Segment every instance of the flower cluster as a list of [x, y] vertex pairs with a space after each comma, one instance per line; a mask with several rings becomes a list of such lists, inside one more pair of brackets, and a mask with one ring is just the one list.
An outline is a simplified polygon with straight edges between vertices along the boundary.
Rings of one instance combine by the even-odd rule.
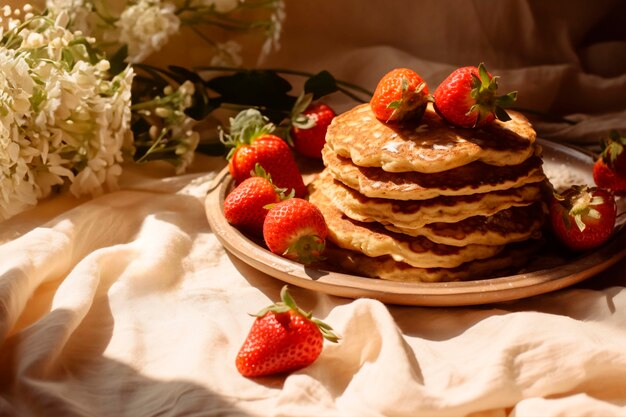
[[134, 143], [137, 162], [156, 159], [169, 161], [176, 165], [176, 173], [183, 173], [193, 160], [193, 156], [199, 142], [199, 133], [193, 130], [195, 121], [184, 113], [191, 106], [195, 89], [194, 84], [189, 81], [185, 81], [175, 90], [170, 84], [163, 88], [162, 94], [151, 99], [139, 102], [132, 107], [134, 120], [140, 119], [141, 124], [148, 126], [147, 130], [136, 131]]
[[66, 189], [76, 196], [96, 195], [115, 188], [125, 160], [145, 161], [157, 159], [170, 161], [181, 174], [192, 161], [201, 138], [194, 129], [195, 123], [228, 99], [224, 97], [209, 97], [207, 85], [195, 72], [173, 67], [166, 70], [142, 65], [141, 61], [160, 49], [184, 26], [188, 26], [209, 45], [208, 64], [236, 66], [241, 65], [241, 45], [222, 36], [212, 38], [205, 30], [211, 27], [222, 31], [259, 32], [266, 38], [264, 52], [276, 48], [284, 14], [283, 0], [129, 0], [113, 3], [95, 0], [46, 0], [46, 10], [39, 11], [28, 5], [18, 9], [0, 6], [0, 221], [32, 207], [55, 190]]
[[[46, 11], [38, 11], [28, 4], [21, 9], [0, 7], [0, 221], [32, 207], [56, 189], [66, 188], [76, 196], [97, 195], [115, 187], [124, 160], [142, 161], [164, 159], [175, 165], [178, 173], [182, 173], [191, 162], [200, 140], [199, 134], [194, 131], [193, 106], [198, 96], [208, 109], [202, 80], [169, 79], [164, 84], [158, 75], [152, 84], [139, 82], [135, 65], [163, 47], [184, 25], [189, 26], [212, 47], [211, 65], [241, 65], [241, 45], [231, 40], [215, 41], [205, 32], [209, 26], [224, 31], [260, 31], [267, 39], [265, 52], [276, 46], [284, 13], [282, 0], [127, 0], [114, 7], [111, 3], [93, 0], [46, 0]], [[206, 115], [205, 108], [196, 119]]]
[[37, 200], [50, 194], [53, 187], [69, 184], [69, 190], [75, 195], [97, 195], [109, 187], [114, 187], [121, 170], [124, 149], [131, 144], [130, 119], [131, 85], [134, 75], [132, 68], [128, 67], [114, 77], [108, 76], [109, 62], [98, 55], [91, 46], [92, 40], [66, 29], [67, 15], [61, 13], [54, 21], [46, 16], [35, 16], [23, 21], [13, 18], [5, 21], [8, 30], [0, 29], [0, 167], [0, 219], [8, 218], [36, 204]]
[[[121, 8], [115, 8], [107, 2], [91, 0], [46, 0], [46, 7], [53, 16], [63, 13], [68, 13], [70, 17], [70, 28], [96, 38], [111, 55], [121, 48], [127, 53], [126, 62], [133, 63], [143, 62], [147, 57], [161, 49], [173, 35], [179, 33], [180, 26], [189, 26], [199, 36], [207, 42], [211, 65], [222, 65], [237, 66], [241, 64], [241, 45], [233, 40], [219, 41], [222, 36], [215, 31], [260, 32], [267, 38], [262, 50], [263, 54], [269, 53], [272, 49], [277, 48], [282, 24], [285, 17], [283, 0], [132, 0], [124, 1]], [[259, 13], [259, 9], [264, 9], [266, 13]]]

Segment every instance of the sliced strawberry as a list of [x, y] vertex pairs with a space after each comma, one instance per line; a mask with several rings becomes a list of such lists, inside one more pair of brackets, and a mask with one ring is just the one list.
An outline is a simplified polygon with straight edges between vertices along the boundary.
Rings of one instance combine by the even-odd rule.
[[282, 201], [271, 208], [264, 222], [263, 231], [264, 241], [272, 252], [301, 263], [308, 264], [320, 259], [325, 248], [325, 244], [328, 231], [323, 215], [315, 205], [305, 200], [297, 198]]
[[599, 246], [607, 241], [613, 233], [615, 224], [617, 207], [613, 194], [608, 190], [583, 186], [573, 186], [560, 195], [554, 194], [550, 204], [550, 217], [552, 229], [556, 237], [571, 250], [580, 251], [588, 250]]
[[237, 369], [245, 377], [256, 377], [291, 372], [310, 365], [318, 358], [322, 351], [324, 338], [336, 344], [338, 338], [330, 326], [312, 317], [312, 312], [305, 312], [299, 308], [284, 286], [281, 291], [281, 301], [271, 305], [257, 313], [256, 318], [243, 344], [238, 353], [235, 361]]

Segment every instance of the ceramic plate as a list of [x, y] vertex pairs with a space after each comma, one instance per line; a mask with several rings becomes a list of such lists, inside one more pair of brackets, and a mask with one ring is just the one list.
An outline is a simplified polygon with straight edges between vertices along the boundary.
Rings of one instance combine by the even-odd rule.
[[[260, 271], [289, 284], [342, 297], [354, 298], [365, 297], [374, 298], [390, 304], [436, 306], [456, 306], [484, 304], [524, 298], [561, 289], [593, 276], [609, 267], [626, 255], [626, 227], [621, 223], [611, 240], [596, 250], [577, 256], [551, 256], [539, 257], [521, 273], [482, 280], [440, 283], [413, 283], [388, 281], [310, 268], [275, 255], [228, 224], [223, 215], [223, 203], [225, 195], [232, 189], [232, 180], [226, 169], [218, 175], [205, 203], [206, 215], [212, 230], [227, 250], [247, 264]], [[544, 152], [544, 170], [555, 186], [577, 183], [593, 184], [592, 172], [593, 160], [591, 156], [580, 150], [540, 139]], [[625, 200], [620, 199], [620, 210], [624, 212]]]

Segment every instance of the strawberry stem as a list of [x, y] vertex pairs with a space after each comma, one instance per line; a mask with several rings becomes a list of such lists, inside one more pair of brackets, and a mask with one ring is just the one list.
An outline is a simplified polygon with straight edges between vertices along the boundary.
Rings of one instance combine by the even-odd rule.
[[276, 127], [258, 110], [253, 108], [249, 108], [238, 113], [234, 118], [230, 118], [230, 133], [226, 134], [220, 127], [219, 131], [220, 141], [227, 147], [232, 148], [226, 158], [230, 160], [234, 154], [235, 150], [244, 145], [249, 145], [258, 137], [262, 135], [271, 133]]
[[325, 241], [316, 235], [308, 234], [304, 234], [288, 247], [282, 255], [295, 260], [306, 265], [308, 265], [320, 259], [321, 255], [325, 247]]
[[472, 84], [472, 89], [470, 93], [475, 102], [470, 108], [466, 115], [476, 112], [477, 116], [475, 126], [479, 125], [484, 118], [493, 113], [498, 120], [507, 121], [511, 119], [507, 112], [504, 109], [511, 106], [515, 101], [517, 97], [517, 92], [513, 92], [500, 96], [496, 96], [496, 92], [498, 87], [497, 81], [499, 77], [491, 77], [488, 72], [484, 64], [480, 63], [478, 67], [478, 75], [472, 74], [473, 83]]
[[[272, 179], [271, 174], [267, 173], [263, 167], [257, 162], [254, 169], [250, 172], [250, 176], [254, 176], [264, 178], [268, 180], [281, 201], [291, 198], [295, 197], [295, 189], [292, 188], [288, 194], [287, 192], [288, 188], [282, 188], [278, 187], [273, 183]], [[263, 206], [268, 210], [276, 204], [274, 203]]]
[[256, 317], [262, 317], [269, 312], [278, 313], [285, 313], [290, 311], [294, 311], [312, 322], [318, 327], [323, 337], [331, 342], [336, 343], [338, 342], [339, 338], [333, 331], [332, 327], [318, 319], [312, 317], [312, 312], [306, 312], [299, 307], [288, 291], [288, 286], [286, 285], [282, 287], [280, 294], [281, 301], [275, 303], [252, 315]]
[[564, 197], [562, 197], [565, 201], [569, 216], [572, 216], [580, 232], [583, 232], [587, 226], [583, 218], [599, 220], [601, 216], [600, 212], [593, 206], [600, 206], [604, 203], [604, 199], [600, 196], [593, 196], [588, 186], [573, 186], [574, 194], [571, 200]]

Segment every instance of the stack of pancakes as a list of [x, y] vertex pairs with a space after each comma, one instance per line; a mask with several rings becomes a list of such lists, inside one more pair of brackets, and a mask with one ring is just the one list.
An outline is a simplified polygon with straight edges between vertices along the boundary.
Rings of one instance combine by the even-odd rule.
[[536, 134], [525, 117], [509, 110], [512, 120], [505, 122], [495, 121], [486, 127], [477, 129], [454, 128], [444, 122], [429, 105], [422, 119], [413, 123], [385, 123], [377, 119], [366, 103], [336, 117], [328, 128], [323, 157], [326, 168], [310, 186], [310, 200], [320, 208], [327, 222], [331, 244], [327, 252], [329, 261], [343, 270], [365, 276], [394, 280], [431, 282], [482, 278], [511, 267], [519, 267], [537, 246], [544, 220], [545, 207], [542, 201], [542, 185], [545, 180]]

